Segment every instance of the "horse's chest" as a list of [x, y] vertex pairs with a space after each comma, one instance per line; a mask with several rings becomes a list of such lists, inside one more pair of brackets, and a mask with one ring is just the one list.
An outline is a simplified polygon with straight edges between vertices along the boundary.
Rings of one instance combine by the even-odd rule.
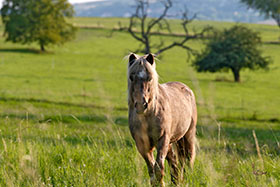
[[156, 142], [156, 141], [160, 135], [159, 130], [159, 129], [155, 123], [154, 124], [153, 120], [147, 120], [147, 119], [143, 117], [139, 117], [139, 123], [135, 124], [133, 135], [134, 133], [135, 137], [139, 137], [136, 139], [140, 139], [142, 143], [147, 143], [151, 145], [152, 147]]
[[139, 117], [139, 123], [137, 128], [139, 132], [144, 133], [142, 134], [147, 134], [148, 136], [149, 132], [150, 131], [151, 131], [152, 126], [148, 120], [147, 121], [145, 117]]

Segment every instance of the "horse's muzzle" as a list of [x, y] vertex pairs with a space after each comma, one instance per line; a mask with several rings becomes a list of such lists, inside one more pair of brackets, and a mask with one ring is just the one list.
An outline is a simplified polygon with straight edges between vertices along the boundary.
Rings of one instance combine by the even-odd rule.
[[135, 105], [136, 113], [139, 114], [143, 114], [148, 107], [148, 103], [146, 101], [142, 101], [144, 102], [140, 104], [136, 102], [135, 101]]

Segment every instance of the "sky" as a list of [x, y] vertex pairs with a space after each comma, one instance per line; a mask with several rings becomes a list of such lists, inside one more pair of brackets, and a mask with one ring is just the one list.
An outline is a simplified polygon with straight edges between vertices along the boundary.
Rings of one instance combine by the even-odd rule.
[[[69, 0], [70, 3], [82, 3], [87, 2], [100, 1], [104, 1], [102, 0]], [[1, 1], [2, 0], [0, 0], [0, 1]]]
[[[100, 1], [104, 1], [102, 0], [69, 0], [69, 2], [73, 4], [74, 3], [82, 3], [87, 2]], [[0, 0], [0, 7], [2, 7], [2, 2], [5, 0]]]

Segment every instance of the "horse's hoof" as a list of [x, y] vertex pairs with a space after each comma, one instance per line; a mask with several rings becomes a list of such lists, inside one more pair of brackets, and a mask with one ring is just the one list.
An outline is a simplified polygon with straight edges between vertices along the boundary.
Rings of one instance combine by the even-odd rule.
[[150, 179], [150, 182], [151, 186], [154, 186], [152, 187], [157, 186], [157, 181], [155, 176], [152, 176]]

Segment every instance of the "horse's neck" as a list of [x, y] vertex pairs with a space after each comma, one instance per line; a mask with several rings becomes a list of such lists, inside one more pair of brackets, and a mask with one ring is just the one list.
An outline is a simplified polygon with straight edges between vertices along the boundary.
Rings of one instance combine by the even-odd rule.
[[163, 97], [162, 99], [163, 88], [162, 85], [158, 83], [156, 86], [157, 86], [156, 88], [157, 90], [153, 96], [153, 104], [151, 112], [152, 114], [157, 115], [155, 114], [159, 111], [157, 110], [162, 106], [160, 106], [162, 102]]

